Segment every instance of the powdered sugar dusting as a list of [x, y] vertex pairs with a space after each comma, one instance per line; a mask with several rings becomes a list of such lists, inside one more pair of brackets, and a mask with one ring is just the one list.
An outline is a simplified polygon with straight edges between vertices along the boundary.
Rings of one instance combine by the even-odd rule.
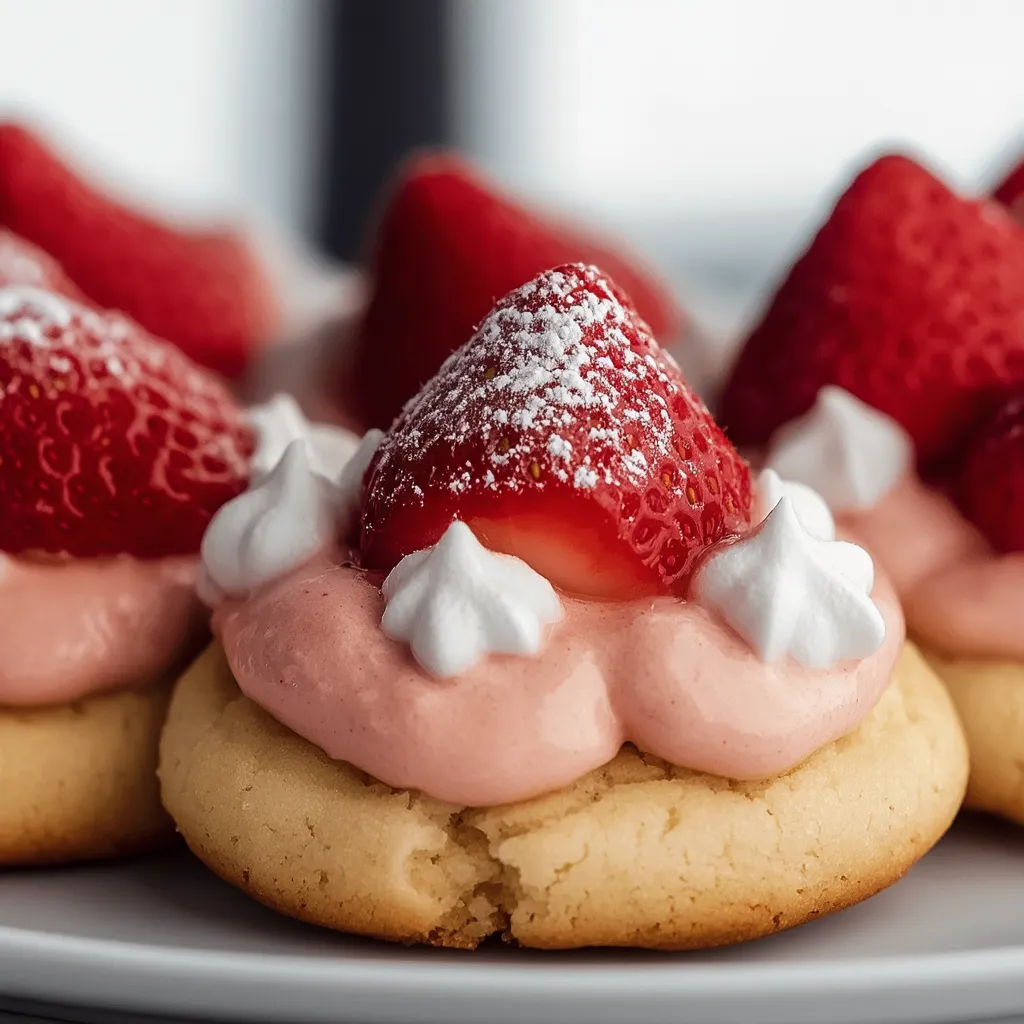
[[[543, 274], [502, 301], [485, 321], [470, 344], [445, 361], [432, 387], [412, 400], [403, 411], [401, 441], [384, 447], [380, 463], [417, 462], [439, 444], [454, 450], [478, 433], [490, 442], [486, 465], [460, 467], [445, 484], [458, 494], [473, 486], [513, 490], [525, 485], [544, 487], [549, 478], [582, 489], [592, 489], [600, 478], [613, 484], [627, 479], [638, 485], [651, 473], [646, 452], [673, 457], [674, 429], [665, 401], [642, 387], [657, 380], [661, 389], [673, 394], [675, 385], [652, 355], [635, 352], [622, 328], [634, 320], [598, 270], [581, 266]], [[578, 451], [562, 432], [593, 420], [587, 451]], [[627, 403], [617, 384], [634, 383], [647, 394], [638, 409], [634, 390]], [[523, 472], [508, 472], [513, 465]]]
[[12, 285], [0, 289], [0, 341], [21, 340], [38, 347], [49, 347], [47, 335], [54, 332], [60, 333], [70, 325], [73, 313], [72, 303], [52, 293], [37, 288], [21, 285]]
[[21, 285], [12, 285], [0, 288], [0, 344], [22, 342], [50, 354], [48, 362], [50, 371], [59, 375], [69, 372], [74, 364], [62, 351], [73, 353], [78, 349], [77, 332], [84, 330], [90, 337], [89, 357], [103, 366], [108, 375], [128, 383], [131, 377], [121, 357], [122, 346], [132, 330], [137, 330], [132, 323], [116, 313], [101, 314], [70, 299], [42, 289]]
[[549, 452], [553, 457], [567, 461], [571, 458], [572, 452], [572, 444], [557, 434], [552, 434], [548, 440], [547, 448]]
[[111, 384], [120, 389], [145, 388], [147, 401], [156, 380], [173, 379], [175, 390], [186, 392], [195, 411], [218, 410], [224, 406], [223, 389], [203, 370], [168, 343], [151, 337], [132, 320], [114, 311], [100, 312], [62, 295], [24, 285], [0, 286], [0, 346], [22, 343], [28, 346], [29, 361], [13, 354], [0, 384], [0, 407], [6, 398], [35, 391], [52, 399], [56, 393], [79, 388], [83, 379], [91, 390]]
[[598, 477], [595, 471], [586, 466], [578, 466], [575, 472], [573, 479], [574, 486], [580, 489], [592, 489], [597, 486]]

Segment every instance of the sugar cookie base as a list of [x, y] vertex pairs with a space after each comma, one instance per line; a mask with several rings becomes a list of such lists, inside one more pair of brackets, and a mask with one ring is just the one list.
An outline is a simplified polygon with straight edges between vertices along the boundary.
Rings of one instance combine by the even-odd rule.
[[966, 802], [970, 808], [1000, 815], [1020, 824], [1024, 824], [1024, 663], [951, 658], [926, 650], [925, 657], [945, 683], [960, 717], [968, 740], [971, 767]]
[[64, 705], [33, 709], [0, 708], [0, 866], [39, 865], [105, 858], [149, 850], [173, 839], [173, 825], [160, 803], [156, 773], [158, 742], [170, 696], [171, 682], [166, 681], [132, 689], [114, 691]]
[[519, 804], [489, 809], [464, 809], [384, 785], [343, 762], [333, 761], [241, 695], [219, 648], [214, 646], [179, 680], [161, 744], [160, 774], [164, 802], [192, 850], [219, 875], [277, 911], [327, 927], [393, 940], [469, 948], [496, 932], [521, 945], [552, 949], [604, 944], [681, 950], [722, 945], [770, 934], [856, 903], [898, 880], [944, 833], [961, 803], [967, 779], [966, 744], [946, 691], [913, 646], [906, 647], [882, 701], [854, 733], [830, 745], [787, 774], [759, 782], [736, 782], [677, 769], [626, 746], [612, 762], [560, 792]]

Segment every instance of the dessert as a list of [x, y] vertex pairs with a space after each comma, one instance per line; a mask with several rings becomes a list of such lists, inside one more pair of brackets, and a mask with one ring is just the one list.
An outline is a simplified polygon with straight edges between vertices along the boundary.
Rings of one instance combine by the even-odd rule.
[[371, 430], [345, 465], [314, 464], [307, 447], [291, 444], [268, 474], [217, 513], [203, 538], [203, 574], [218, 641], [184, 674], [175, 691], [161, 743], [160, 776], [164, 802], [192, 850], [218, 874], [271, 907], [314, 923], [398, 941], [471, 948], [498, 931], [524, 945], [552, 948], [598, 945], [691, 948], [734, 942], [780, 930], [862, 899], [896, 880], [938, 839], [958, 809], [966, 779], [966, 750], [947, 695], [912, 646], [903, 646], [903, 615], [890, 585], [860, 547], [836, 538], [832, 518], [821, 498], [768, 472], [756, 480], [619, 288], [597, 269], [574, 263], [544, 272], [501, 299], [472, 336], [410, 403], [386, 434]]
[[277, 325], [276, 303], [268, 276], [244, 237], [230, 230], [189, 231], [173, 227], [131, 209], [84, 181], [34, 134], [18, 124], [0, 122], [0, 224], [49, 253], [73, 282], [98, 306], [122, 310], [150, 332], [175, 344], [194, 360], [232, 378], [241, 375], [255, 350], [271, 336]]
[[909, 635], [947, 684], [964, 724], [972, 756], [967, 805], [1024, 822], [1024, 654], [1018, 621], [1024, 608], [1022, 399], [1024, 392], [1024, 231], [996, 201], [961, 199], [924, 169], [906, 158], [889, 156], [860, 174], [782, 285], [744, 347], [722, 397], [723, 420], [737, 440], [756, 449], [763, 464], [814, 489], [827, 500], [841, 527], [867, 547], [892, 580], [905, 609]]
[[605, 268], [631, 295], [662, 346], [676, 341], [682, 329], [681, 315], [670, 289], [630, 256], [616, 254], [609, 245], [529, 211], [455, 154], [433, 153], [414, 158], [401, 169], [389, 192], [373, 239], [369, 270], [371, 292], [367, 308], [356, 331], [340, 383], [344, 405], [368, 427], [387, 428], [409, 398], [434, 375], [446, 358], [466, 341], [499, 297], [548, 268], [572, 261], [594, 262]]
[[194, 591], [199, 541], [214, 511], [245, 488], [252, 433], [232, 399], [213, 377], [118, 313], [102, 312], [38, 287], [6, 286], [0, 294], [0, 864], [36, 864], [104, 857], [153, 847], [174, 835], [160, 804], [155, 774], [158, 739], [173, 679], [204, 642], [208, 622]]

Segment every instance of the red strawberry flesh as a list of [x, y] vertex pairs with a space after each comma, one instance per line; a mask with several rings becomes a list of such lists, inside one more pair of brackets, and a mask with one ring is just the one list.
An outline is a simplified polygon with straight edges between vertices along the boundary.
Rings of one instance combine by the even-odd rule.
[[147, 558], [196, 552], [211, 514], [245, 487], [253, 439], [240, 411], [222, 385], [169, 344], [152, 338], [133, 322], [117, 313], [101, 313], [51, 293], [29, 288], [0, 288], [0, 550], [96, 557], [126, 554]]
[[959, 439], [988, 407], [988, 392], [1024, 379], [1024, 232], [996, 202], [962, 200], [921, 166], [901, 156], [885, 156], [861, 173], [838, 202], [829, 219], [781, 285], [764, 316], [746, 342], [722, 398], [721, 419], [738, 445], [762, 445], [778, 427], [809, 409], [823, 385], [838, 385], [899, 421], [913, 437], [922, 463], [949, 458]]
[[564, 591], [617, 598], [683, 589], [702, 548], [748, 527], [751, 496], [748, 469], [674, 366], [669, 363], [627, 298], [596, 268], [573, 264], [547, 271], [501, 300], [477, 331], [406, 408], [383, 441], [367, 474], [362, 525], [362, 557], [367, 568], [388, 571], [405, 555], [436, 543], [455, 518], [467, 522], [490, 547], [520, 556]]
[[368, 425], [386, 428], [407, 401], [436, 373], [443, 361], [469, 338], [499, 297], [548, 268], [576, 260], [603, 266], [633, 298], [638, 309], [663, 344], [673, 340], [680, 328], [680, 315], [669, 290], [630, 257], [610, 250], [607, 245], [535, 215], [481, 177], [471, 166], [454, 156], [429, 155], [411, 162], [395, 185], [379, 225], [373, 249], [371, 272], [373, 291], [355, 342], [353, 365], [343, 385], [349, 402]]

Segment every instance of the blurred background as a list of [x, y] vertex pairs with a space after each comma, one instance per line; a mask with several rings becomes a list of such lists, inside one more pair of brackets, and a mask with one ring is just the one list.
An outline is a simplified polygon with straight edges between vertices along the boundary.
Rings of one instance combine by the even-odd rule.
[[881, 148], [896, 146], [918, 153], [963, 189], [986, 188], [1024, 148], [1024, 77], [1021, 73], [1024, 5], [1017, 0], [865, 0], [852, 5], [803, 0], [64, 0], [0, 0], [0, 30], [6, 42], [0, 68], [0, 114], [27, 119], [50, 132], [75, 161], [129, 195], [184, 213], [228, 213], [283, 228], [341, 261], [357, 257], [375, 196], [394, 163], [408, 148], [425, 143], [457, 144], [510, 185], [539, 203], [618, 230], [715, 315], [728, 317], [756, 302], [859, 163]]

